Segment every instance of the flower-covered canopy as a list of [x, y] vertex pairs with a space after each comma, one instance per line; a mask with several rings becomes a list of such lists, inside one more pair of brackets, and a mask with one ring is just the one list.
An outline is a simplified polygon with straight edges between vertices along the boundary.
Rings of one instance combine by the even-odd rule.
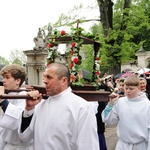
[[79, 54], [81, 46], [84, 44], [93, 44], [94, 48], [94, 62], [92, 76], [91, 82], [92, 82], [96, 83], [96, 79], [100, 76], [100, 66], [102, 63], [101, 64], [100, 53], [100, 43], [95, 41], [95, 37], [94, 36], [90, 34], [86, 35], [82, 34], [83, 28], [78, 27], [76, 28], [71, 28], [71, 32], [70, 34], [68, 33], [64, 30], [59, 31], [55, 29], [50, 36], [51, 38], [49, 39], [48, 50], [47, 65], [48, 65], [53, 62], [55, 62], [55, 58], [61, 55], [57, 50], [58, 48], [58, 44], [64, 43], [68, 43], [70, 46], [68, 51], [67, 52], [70, 57], [70, 61], [68, 66], [70, 71], [71, 77], [70, 75], [71, 83], [74, 84], [83, 84], [81, 83], [85, 81], [78, 76], [78, 73], [81, 68], [80, 69], [80, 65], [82, 62], [82, 56]]

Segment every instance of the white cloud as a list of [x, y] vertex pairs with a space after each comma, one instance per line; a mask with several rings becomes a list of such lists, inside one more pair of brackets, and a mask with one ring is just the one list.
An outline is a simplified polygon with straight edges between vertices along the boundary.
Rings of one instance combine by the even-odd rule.
[[[69, 0], [71, 1], [65, 0], [62, 1], [58, 0], [51, 1], [49, 0], [6, 0], [2, 1], [2, 0], [0, 2], [0, 16], [1, 20], [0, 27], [0, 56], [2, 56], [9, 59], [9, 55], [10, 51], [15, 49], [22, 50], [29, 50], [33, 49], [34, 45], [33, 38], [37, 36], [38, 28], [48, 24], [50, 22], [54, 23], [55, 22], [56, 22], [58, 18], [61, 13], [66, 13], [73, 8], [74, 5], [78, 5], [81, 3], [85, 5], [83, 6], [87, 6], [97, 2], [93, 0], [93, 2], [90, 1], [92, 0]], [[95, 16], [99, 16], [99, 12], [98, 10], [94, 10], [88, 13], [86, 9], [80, 14], [86, 16], [89, 18], [95, 18]]]

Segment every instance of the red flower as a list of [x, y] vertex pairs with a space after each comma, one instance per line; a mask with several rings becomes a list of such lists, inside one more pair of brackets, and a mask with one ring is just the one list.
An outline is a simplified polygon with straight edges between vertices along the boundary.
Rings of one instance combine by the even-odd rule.
[[72, 56], [75, 52], [73, 51], [71, 51]]
[[61, 35], [65, 35], [66, 33], [63, 29], [61, 32]]
[[95, 73], [98, 75], [100, 75], [100, 72], [98, 71]]
[[97, 57], [96, 60], [100, 60], [100, 57]]
[[72, 49], [73, 48], [76, 46], [76, 42], [73, 42], [71, 45]]
[[72, 62], [69, 66], [69, 69], [72, 69], [73, 65]]
[[48, 44], [48, 48], [50, 48], [54, 46], [52, 45], [54, 44], [50, 43]]
[[77, 57], [73, 59], [73, 61], [76, 65], [79, 61], [79, 60]]

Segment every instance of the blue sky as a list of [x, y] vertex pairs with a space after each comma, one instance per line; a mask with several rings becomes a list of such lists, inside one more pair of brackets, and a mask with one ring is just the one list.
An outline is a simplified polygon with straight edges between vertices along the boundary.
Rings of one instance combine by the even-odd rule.
[[22, 50], [29, 50], [33, 49], [34, 45], [33, 38], [37, 36], [38, 28], [46, 25], [50, 22], [52, 23], [56, 22], [60, 14], [69, 12], [73, 7], [75, 5], [84, 4], [84, 9], [81, 13], [80, 15], [82, 16], [86, 16], [86, 18], [91, 19], [95, 18], [100, 15], [99, 14], [99, 10], [97, 9], [93, 10], [89, 12], [86, 8], [91, 5], [96, 5], [98, 1], [94, 0], [62, 0], [64, 1], [56, 0], [53, 1], [49, 0], [1, 0], [0, 3], [0, 17], [1, 21], [0, 26], [0, 56], [2, 56], [8, 59], [10, 51], [15, 49]]

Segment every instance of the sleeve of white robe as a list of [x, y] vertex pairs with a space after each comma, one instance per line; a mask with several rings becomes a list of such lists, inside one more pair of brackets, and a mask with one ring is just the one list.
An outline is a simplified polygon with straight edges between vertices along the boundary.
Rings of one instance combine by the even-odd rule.
[[99, 113], [98, 112], [98, 102], [96, 101], [89, 101], [89, 105], [90, 103], [93, 108], [95, 114]]
[[[25, 106], [25, 100], [21, 99], [17, 99], [16, 104], [9, 103], [5, 112], [5, 114], [4, 112], [0, 121], [0, 126], [11, 130], [15, 130], [18, 129], [19, 121], [20, 118], [23, 110], [24, 110]], [[18, 95], [26, 94], [26, 92], [20, 92]]]
[[77, 150], [99, 150], [100, 148], [99, 149], [99, 144], [97, 130], [97, 125], [96, 118], [95, 114], [91, 105], [90, 104], [86, 111], [85, 109], [81, 112], [80, 117], [78, 121], [78, 128], [77, 145]]
[[105, 123], [110, 125], [117, 124], [119, 120], [117, 114], [117, 112], [115, 104], [112, 104], [108, 103], [104, 110], [102, 112], [102, 121]]

